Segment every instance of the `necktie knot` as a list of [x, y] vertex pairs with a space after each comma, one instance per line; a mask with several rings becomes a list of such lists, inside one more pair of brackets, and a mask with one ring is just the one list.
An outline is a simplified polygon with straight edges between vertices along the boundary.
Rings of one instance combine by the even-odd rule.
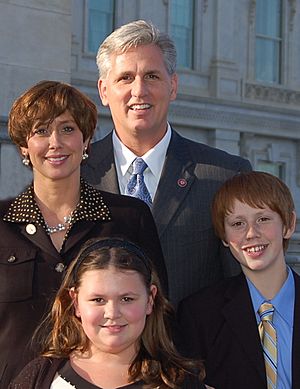
[[152, 205], [152, 200], [150, 194], [144, 181], [144, 177], [143, 173], [148, 166], [145, 161], [141, 158], [136, 158], [132, 164], [133, 169], [132, 170], [131, 176], [126, 186], [125, 190], [125, 194], [131, 196], [136, 197], [144, 201], [150, 208]]
[[132, 164], [133, 168], [132, 174], [138, 175], [142, 175], [147, 167], [148, 166], [145, 161], [141, 158], [136, 158], [133, 162]]
[[259, 315], [260, 315], [261, 321], [271, 321], [272, 323], [274, 311], [274, 306], [271, 304], [266, 302], [262, 304], [261, 305], [258, 311]]

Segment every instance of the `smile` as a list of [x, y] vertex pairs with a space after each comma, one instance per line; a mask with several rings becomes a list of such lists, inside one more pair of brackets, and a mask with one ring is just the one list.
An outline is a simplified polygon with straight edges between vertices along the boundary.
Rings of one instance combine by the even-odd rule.
[[259, 246], [248, 247], [244, 249], [248, 253], [257, 253], [262, 251], [266, 249], [268, 245], [257, 245]]
[[51, 162], [59, 162], [64, 160], [68, 158], [68, 156], [63, 156], [59, 157], [46, 157], [45, 159]]
[[140, 110], [146, 110], [151, 108], [151, 105], [149, 104], [134, 104], [129, 107], [130, 109], [135, 111]]

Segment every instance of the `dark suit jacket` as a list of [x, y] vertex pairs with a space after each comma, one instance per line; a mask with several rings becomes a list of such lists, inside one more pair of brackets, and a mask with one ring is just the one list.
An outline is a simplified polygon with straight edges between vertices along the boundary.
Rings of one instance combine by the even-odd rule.
[[[181, 302], [178, 309], [178, 318], [184, 339], [187, 354], [203, 358], [206, 366], [207, 377], [206, 382], [218, 389], [267, 389], [264, 359], [255, 316], [248, 286], [245, 278], [242, 274], [223, 281], [217, 285], [203, 290], [189, 297]], [[292, 389], [300, 389], [300, 276], [293, 272], [295, 280], [295, 302], [292, 359]]]
[[140, 245], [154, 261], [163, 284], [167, 289], [167, 277], [161, 248], [154, 221], [148, 206], [138, 199], [102, 192], [104, 203], [108, 206], [112, 217], [110, 221], [93, 221], [83, 220], [76, 222], [70, 231], [61, 252], [57, 252], [50, 239], [42, 227], [37, 225], [35, 234], [29, 235], [26, 231], [26, 223], [18, 223], [4, 222], [3, 218], [12, 200], [0, 201], [0, 389], [7, 389], [9, 382], [33, 356], [30, 352], [30, 342], [34, 331], [49, 306], [49, 302], [59, 287], [62, 279], [62, 274], [54, 270], [57, 263], [63, 262], [67, 265], [76, 255], [85, 241], [94, 237], [106, 237], [115, 236], [124, 237]]
[[[152, 211], [163, 250], [169, 279], [169, 296], [171, 300], [175, 304], [186, 296], [228, 275], [232, 275], [234, 262], [228, 251], [222, 248], [222, 256], [220, 251], [223, 246], [215, 235], [212, 226], [210, 212], [210, 207], [213, 195], [222, 182], [240, 171], [252, 170], [249, 162], [237, 156], [233, 156], [223, 151], [198, 143], [189, 140], [172, 131], [172, 136], [158, 187], [153, 204]], [[111, 133], [105, 138], [93, 144], [88, 163], [82, 167], [82, 173], [86, 180], [96, 187], [100, 189], [115, 193], [119, 193], [118, 181], [115, 166]], [[237, 266], [234, 275], [240, 270]]]

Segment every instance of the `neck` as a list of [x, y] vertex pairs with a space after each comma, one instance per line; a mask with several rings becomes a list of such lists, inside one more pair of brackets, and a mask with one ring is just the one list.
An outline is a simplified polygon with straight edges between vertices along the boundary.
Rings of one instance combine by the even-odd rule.
[[121, 142], [138, 157], [142, 157], [145, 154], [151, 149], [153, 148], [162, 140], [166, 133], [167, 127], [159, 133], [155, 134], [151, 133], [143, 133], [142, 131], [138, 131], [132, 134], [126, 133], [122, 131], [118, 131], [116, 128], [116, 133]]
[[270, 300], [275, 297], [282, 287], [287, 278], [288, 274], [286, 264], [284, 260], [283, 262], [279, 264], [275, 267], [271, 269], [266, 269], [262, 271], [256, 271], [254, 272], [243, 269], [244, 272], [247, 277], [253, 284], [262, 295], [265, 299]]
[[80, 194], [80, 178], [77, 176], [75, 180], [72, 176], [72, 179], [64, 180], [47, 180], [46, 182], [41, 180], [34, 180], [34, 192], [37, 204], [39, 207], [46, 221], [50, 225], [55, 224], [62, 221], [64, 217], [69, 215], [74, 209], [79, 202]]

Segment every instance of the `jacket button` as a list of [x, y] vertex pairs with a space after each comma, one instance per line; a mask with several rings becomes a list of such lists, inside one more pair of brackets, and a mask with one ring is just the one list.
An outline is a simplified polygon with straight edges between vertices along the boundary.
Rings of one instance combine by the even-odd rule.
[[12, 263], [16, 261], [16, 257], [13, 255], [11, 255], [7, 260], [7, 262]]

